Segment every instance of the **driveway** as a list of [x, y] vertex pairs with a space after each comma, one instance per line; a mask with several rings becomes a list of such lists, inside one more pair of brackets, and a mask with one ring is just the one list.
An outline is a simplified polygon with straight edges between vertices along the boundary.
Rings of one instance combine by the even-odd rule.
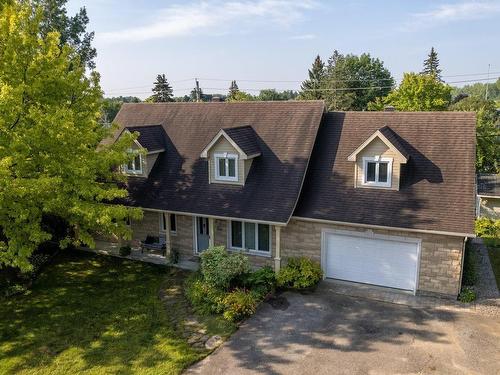
[[315, 293], [307, 295], [287, 292], [271, 303], [264, 303], [256, 314], [250, 319], [218, 350], [188, 370], [189, 374], [354, 374], [500, 374], [500, 319], [466, 311], [438, 308], [417, 308], [331, 293], [323, 283]]

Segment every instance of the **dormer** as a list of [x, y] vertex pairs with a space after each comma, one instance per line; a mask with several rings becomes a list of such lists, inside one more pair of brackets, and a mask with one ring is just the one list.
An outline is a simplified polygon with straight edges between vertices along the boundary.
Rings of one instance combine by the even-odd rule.
[[138, 131], [139, 135], [128, 152], [136, 154], [136, 157], [123, 166], [123, 172], [131, 176], [144, 177], [148, 177], [160, 153], [165, 152], [165, 133], [161, 125], [153, 125], [147, 126], [126, 127], [123, 132], [133, 133]]
[[221, 129], [203, 150], [200, 156], [208, 160], [209, 179], [209, 183], [214, 183], [244, 185], [246, 178], [248, 174], [254, 158], [259, 157], [261, 153], [257, 140], [257, 135], [251, 126], [242, 126], [238, 127]]
[[394, 190], [399, 190], [400, 186], [401, 165], [406, 164], [411, 156], [402, 144], [398, 135], [386, 125], [376, 131], [355, 150], [349, 155], [348, 160], [354, 162], [354, 174], [355, 172], [354, 185], [357, 188], [374, 188]]

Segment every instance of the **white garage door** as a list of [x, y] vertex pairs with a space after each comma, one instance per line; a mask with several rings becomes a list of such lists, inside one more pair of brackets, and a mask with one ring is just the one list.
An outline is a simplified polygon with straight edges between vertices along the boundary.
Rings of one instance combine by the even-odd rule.
[[398, 240], [374, 238], [332, 233], [325, 233], [324, 267], [327, 278], [331, 278], [415, 291], [418, 259], [418, 243]]

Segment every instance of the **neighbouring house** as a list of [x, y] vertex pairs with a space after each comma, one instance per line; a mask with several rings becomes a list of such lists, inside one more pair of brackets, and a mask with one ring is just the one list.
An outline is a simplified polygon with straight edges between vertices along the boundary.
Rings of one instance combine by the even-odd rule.
[[500, 174], [479, 174], [477, 177], [477, 217], [485, 217], [493, 219], [500, 219]]
[[323, 101], [288, 101], [284, 102], [189, 103], [150, 103], [124, 104], [114, 121], [120, 126], [113, 139], [127, 131], [141, 133], [133, 149], [147, 149], [123, 169], [128, 177], [129, 197], [126, 204], [144, 208], [144, 220], [130, 223], [135, 244], [149, 237], [162, 238], [168, 254], [173, 248], [184, 258], [195, 258], [211, 245], [224, 245], [230, 250], [246, 252], [255, 266], [268, 265], [279, 271], [289, 257], [306, 256], [321, 263], [325, 277], [402, 289], [421, 294], [457, 295], [460, 289], [465, 239], [472, 236], [475, 213], [475, 114], [463, 112], [326, 112]]

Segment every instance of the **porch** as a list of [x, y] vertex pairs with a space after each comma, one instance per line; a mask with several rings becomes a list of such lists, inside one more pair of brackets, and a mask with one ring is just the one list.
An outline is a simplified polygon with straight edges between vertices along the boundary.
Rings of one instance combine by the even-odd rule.
[[100, 254], [136, 260], [149, 263], [174, 267], [186, 270], [195, 271], [199, 270], [199, 262], [193, 257], [189, 258], [181, 256], [177, 263], [170, 263], [168, 257], [164, 256], [162, 251], [150, 250], [143, 249], [139, 246], [131, 246], [131, 251], [130, 255], [124, 256], [120, 255], [120, 247], [124, 245], [113, 241], [95, 240], [95, 248], [81, 247], [80, 249], [85, 251], [94, 252]]

